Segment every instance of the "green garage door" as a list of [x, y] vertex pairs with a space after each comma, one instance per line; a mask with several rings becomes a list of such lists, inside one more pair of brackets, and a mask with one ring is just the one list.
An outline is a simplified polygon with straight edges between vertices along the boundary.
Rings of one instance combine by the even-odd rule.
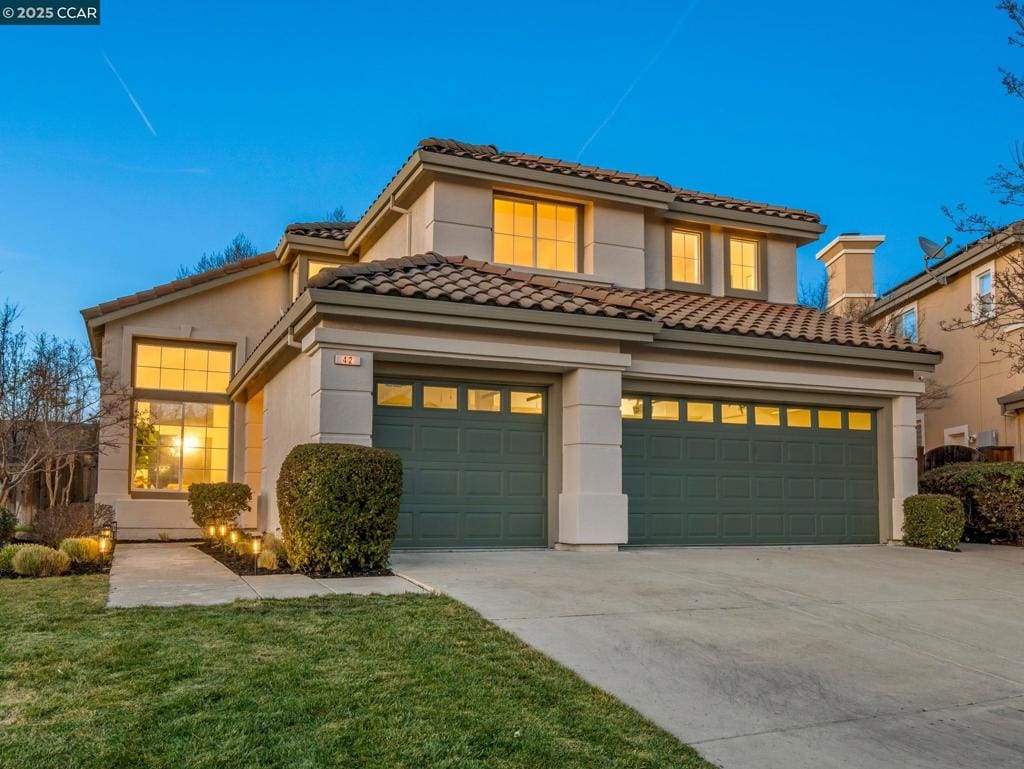
[[803, 544], [878, 543], [879, 537], [875, 413], [863, 410], [667, 398], [626, 395], [623, 399], [623, 487], [629, 498], [629, 545], [675, 544]]
[[398, 453], [403, 460], [404, 484], [396, 548], [431, 548], [547, 546], [547, 452], [545, 392], [538, 388], [382, 379], [377, 381], [372, 444]]

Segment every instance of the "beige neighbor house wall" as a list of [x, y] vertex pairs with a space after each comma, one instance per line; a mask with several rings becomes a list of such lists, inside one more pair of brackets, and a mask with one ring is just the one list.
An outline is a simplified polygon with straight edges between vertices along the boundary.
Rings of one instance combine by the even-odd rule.
[[[175, 294], [172, 300], [132, 312], [119, 318], [116, 313], [106, 320], [102, 343], [102, 363], [106, 370], [127, 387], [132, 383], [133, 339], [151, 339], [219, 343], [233, 346], [235, 367], [239, 366], [264, 335], [286, 304], [287, 286], [284, 271], [274, 262], [267, 267], [255, 268], [250, 276], [235, 276], [229, 282]], [[97, 502], [114, 505], [117, 517], [120, 537], [128, 539], [155, 539], [162, 534], [178, 538], [198, 535], [184, 493], [132, 493], [130, 487], [132, 452], [129, 435], [118, 436], [119, 448], [102, 453], [99, 458]], [[245, 445], [245, 404], [236, 404], [232, 410], [230, 471], [232, 479], [242, 481], [246, 478]], [[177, 396], [169, 392], [170, 400]]]
[[875, 326], [886, 327], [893, 316], [912, 306], [916, 308], [919, 341], [943, 352], [944, 358], [931, 376], [950, 395], [934, 408], [917, 410], [923, 425], [923, 446], [926, 451], [945, 444], [978, 445], [976, 437], [986, 431], [998, 431], [996, 445], [1014, 447], [1014, 459], [1024, 459], [1024, 437], [1020, 417], [1015, 413], [1005, 414], [996, 398], [1024, 388], [1024, 376], [1011, 374], [1011, 361], [992, 352], [993, 343], [980, 338], [977, 326], [948, 331], [941, 324], [971, 317], [970, 307], [974, 298], [974, 276], [978, 270], [993, 265], [998, 272], [1006, 262], [1001, 256], [977, 264], [950, 278], [945, 286], [933, 281], [926, 291], [890, 307], [875, 321]]

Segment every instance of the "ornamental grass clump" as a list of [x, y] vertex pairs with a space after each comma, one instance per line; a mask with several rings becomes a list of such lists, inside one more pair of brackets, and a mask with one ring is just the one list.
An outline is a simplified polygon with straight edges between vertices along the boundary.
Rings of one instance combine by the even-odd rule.
[[963, 535], [965, 524], [965, 516], [962, 503], [954, 496], [937, 494], [923, 494], [909, 497], [904, 502], [904, 512], [905, 516], [903, 541], [905, 545], [924, 548], [956, 551]]
[[22, 576], [39, 577], [57, 576], [66, 573], [71, 565], [71, 558], [64, 552], [38, 544], [28, 544], [19, 548], [12, 558], [12, 568], [15, 573]]
[[13, 543], [0, 548], [0, 573], [14, 573], [12, 562], [15, 554], [22, 548], [27, 545], [24, 544]]
[[90, 537], [80, 537], [76, 538], [67, 538], [61, 541], [59, 549], [69, 556], [73, 564], [92, 564], [97, 563], [100, 559], [100, 548], [98, 539]]
[[383, 449], [347, 444], [300, 444], [292, 450], [282, 465], [277, 483], [277, 497], [284, 543], [288, 561], [293, 569], [312, 572], [351, 573], [386, 568], [396, 532], [402, 487], [402, 464], [399, 455]]

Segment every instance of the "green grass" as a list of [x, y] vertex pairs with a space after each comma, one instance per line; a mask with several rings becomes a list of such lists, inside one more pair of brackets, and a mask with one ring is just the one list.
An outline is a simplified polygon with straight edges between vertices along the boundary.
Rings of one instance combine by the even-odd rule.
[[114, 769], [121, 767], [215, 768], [312, 767], [394, 768], [405, 767], [587, 767], [710, 767], [696, 753], [615, 700], [454, 601], [437, 596], [342, 596], [282, 601], [250, 601], [208, 608], [105, 610], [106, 577], [82, 576], [39, 580], [0, 580], [0, 768], [17, 769], [66, 766]]

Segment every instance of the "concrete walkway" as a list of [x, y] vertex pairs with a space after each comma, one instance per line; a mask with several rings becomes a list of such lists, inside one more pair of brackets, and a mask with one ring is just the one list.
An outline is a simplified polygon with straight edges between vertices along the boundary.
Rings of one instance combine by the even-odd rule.
[[633, 707], [725, 769], [904, 769], [1019, 768], [1024, 765], [1024, 548], [967, 545], [961, 554], [882, 546], [842, 547], [627, 550], [619, 553], [511, 552], [411, 553], [394, 555], [395, 569], [456, 598]]
[[290, 574], [240, 577], [211, 557], [184, 543], [161, 543], [157, 544], [119, 544], [116, 549], [110, 577], [107, 608], [125, 608], [148, 606], [211, 605], [230, 603], [236, 599], [291, 598], [338, 594], [378, 594], [423, 593], [423, 589], [398, 576], [315, 579], [299, 574]]

